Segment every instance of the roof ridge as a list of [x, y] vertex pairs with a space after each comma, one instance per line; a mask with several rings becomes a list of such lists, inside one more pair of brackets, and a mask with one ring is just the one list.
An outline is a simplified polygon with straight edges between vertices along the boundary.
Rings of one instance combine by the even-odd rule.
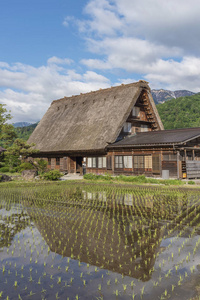
[[89, 94], [96, 93], [101, 93], [108, 90], [112, 89], [116, 89], [125, 88], [131, 86], [137, 86], [145, 88], [145, 87], [150, 89], [150, 88], [147, 81], [141, 80], [137, 81], [139, 82], [134, 82], [126, 84], [122, 83], [121, 84], [121, 85], [112, 86], [107, 88], [100, 88], [97, 90], [92, 91], [84, 93], [81, 92], [80, 94], [68, 96], [63, 96], [65, 97], [55, 100], [53, 100], [51, 104], [56, 103], [65, 99], [65, 100], [70, 99], [77, 97], [78, 97]]

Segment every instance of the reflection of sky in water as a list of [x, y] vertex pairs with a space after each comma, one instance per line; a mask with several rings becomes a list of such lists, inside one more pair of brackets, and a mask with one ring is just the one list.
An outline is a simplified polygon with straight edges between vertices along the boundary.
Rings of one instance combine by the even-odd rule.
[[[10, 238], [11, 245], [7, 247], [2, 245], [0, 252], [1, 265], [0, 276], [0, 291], [3, 291], [3, 300], [8, 294], [10, 299], [17, 299], [19, 294], [24, 299], [55, 299], [59, 297], [63, 299], [75, 299], [76, 295], [80, 295], [80, 299], [99, 299], [102, 295], [104, 299], [116, 299], [114, 292], [119, 291], [119, 299], [130, 299], [133, 293], [136, 294], [135, 299], [141, 299], [141, 293], [145, 292], [142, 299], [158, 299], [167, 289], [170, 299], [188, 299], [194, 295], [195, 288], [200, 281], [199, 269], [200, 261], [200, 247], [198, 243], [200, 236], [196, 233], [191, 237], [189, 237], [194, 227], [184, 227], [182, 236], [179, 230], [173, 232], [172, 236], [168, 237], [166, 230], [166, 225], [169, 221], [157, 222], [161, 229], [153, 242], [158, 242], [151, 256], [152, 267], [155, 267], [149, 279], [145, 281], [135, 277], [122, 275], [119, 266], [114, 267], [118, 272], [112, 270], [100, 268], [102, 257], [99, 257], [100, 264], [95, 265], [93, 260], [87, 261], [83, 255], [85, 262], [69, 258], [70, 249], [66, 249], [63, 257], [59, 247], [51, 244], [54, 238], [50, 239], [53, 233], [53, 228], [57, 228], [56, 235], [63, 225], [66, 232], [70, 232], [76, 242], [74, 247], [80, 247], [80, 242], [75, 239], [76, 233], [81, 240], [81, 234], [84, 227], [84, 217], [89, 215], [92, 220], [92, 213], [98, 218], [100, 227], [102, 219], [109, 226], [114, 226], [115, 231], [119, 228], [120, 239], [124, 242], [129, 236], [129, 232], [134, 232], [138, 227], [141, 231], [140, 214], [135, 216], [136, 223], [125, 218], [125, 230], [121, 230], [124, 225], [121, 219], [122, 210], [113, 224], [112, 206], [108, 212], [96, 207], [97, 211], [93, 208], [85, 212], [85, 207], [74, 208], [70, 206], [65, 207], [60, 204], [45, 208], [37, 206], [30, 206], [27, 201], [23, 210], [21, 205], [11, 205], [9, 211], [2, 207], [0, 211], [0, 229], [6, 223], [7, 233]], [[92, 201], [96, 199], [105, 203], [107, 199], [106, 191], [101, 191], [97, 193], [83, 191], [83, 199]], [[133, 206], [133, 194], [119, 195], [117, 197], [117, 202], [128, 207]], [[144, 202], [147, 208], [146, 213], [153, 209], [151, 194]], [[144, 270], [148, 271], [151, 269], [145, 268], [144, 257], [137, 254], [136, 262], [142, 262]], [[148, 229], [154, 230], [146, 218], [145, 236], [148, 237]], [[113, 251], [116, 264], [122, 263], [129, 266], [129, 261], [119, 260]], [[62, 241], [62, 246], [72, 247], [67, 235], [66, 241]], [[173, 298], [171, 290], [172, 285], [176, 286], [174, 295], [180, 295]], [[77, 219], [81, 224], [80, 228], [73, 226]], [[107, 234], [106, 243], [110, 241], [112, 235]], [[193, 256], [194, 245], [198, 244], [197, 251]], [[20, 221], [25, 228], [18, 226]], [[76, 219], [75, 208], [79, 214]], [[128, 244], [127, 249], [131, 249], [132, 246]], [[13, 287], [17, 280], [17, 288]], [[53, 248], [57, 247], [56, 254]], [[152, 247], [150, 242], [147, 247]], [[3, 272], [3, 266], [5, 266], [5, 272]], [[180, 282], [180, 276], [184, 279]], [[102, 255], [100, 249], [98, 254]], [[130, 258], [127, 251], [127, 258]], [[122, 266], [122, 270], [127, 269]]]

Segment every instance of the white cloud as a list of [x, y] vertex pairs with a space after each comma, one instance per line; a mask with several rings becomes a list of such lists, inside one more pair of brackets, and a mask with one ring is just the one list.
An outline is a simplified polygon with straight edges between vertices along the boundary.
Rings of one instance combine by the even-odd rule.
[[[87, 31], [89, 30], [94, 32], [99, 35], [114, 35], [116, 32], [116, 30], [120, 31], [122, 30], [124, 25], [120, 18], [115, 6], [111, 5], [110, 1], [104, 0], [99, 1], [95, 0], [96, 1], [90, 1], [85, 8], [85, 13], [92, 16], [92, 18], [91, 19], [86, 21], [85, 24], [85, 28]], [[82, 25], [82, 32], [84, 27]]]
[[200, 29], [200, 20], [199, 16], [200, 4], [199, 0], [193, 0], [189, 1], [183, 0], [170, 0], [166, 1], [154, 0], [105, 0], [101, 1], [95, 0], [90, 0], [85, 9], [85, 12], [89, 15], [89, 19], [82, 20], [82, 25], [84, 22], [88, 32], [92, 32], [100, 37], [114, 35], [126, 37], [141, 38], [157, 44], [162, 44], [168, 47], [174, 47], [183, 48], [186, 50], [194, 51], [195, 53], [199, 52], [200, 43], [199, 39]]
[[68, 65], [72, 63], [74, 61], [70, 59], [62, 59], [55, 56], [54, 56], [50, 58], [49, 58], [47, 62], [49, 64], [54, 64], [63, 65], [67, 64]]
[[104, 83], [102, 82], [109, 83], [109, 79], [103, 76], [91, 71], [87, 71], [83, 76], [84, 80], [87, 82], [97, 82]]
[[147, 75], [144, 76], [147, 81], [151, 82], [151, 88], [162, 88], [164, 85], [168, 89], [172, 90], [183, 89], [190, 90], [196, 92], [200, 92], [200, 58], [194, 57], [185, 57], [179, 62], [172, 60], [162, 61], [164, 60], [158, 60], [156, 64], [152, 68]]
[[175, 87], [173, 89], [184, 88], [195, 91], [200, 91], [200, 86], [199, 82], [200, 74], [199, 64], [200, 42], [200, 20], [199, 16], [200, 4], [199, 0], [171, 0], [167, 1], [153, 0], [105, 0], [101, 1], [95, 0], [90, 0], [85, 8], [86, 18], [77, 23], [79, 27], [80, 32], [84, 34], [88, 49], [93, 55], [99, 55], [100, 58], [81, 59], [81, 63], [91, 70], [107, 70], [113, 72], [121, 69], [133, 74], [133, 78], [137, 74], [149, 80], [151, 84], [160, 86], [163, 88]]
[[200, 28], [200, 21], [199, 17], [200, 3], [198, 0], [193, 0], [189, 1], [183, 0], [170, 0], [166, 1], [154, 0], [132, 0], [134, 1], [126, 0], [114, 0], [117, 8], [125, 18], [128, 25], [126, 29], [128, 35], [139, 35], [148, 40], [170, 46], [180, 47], [185, 49], [185, 51], [190, 51], [195, 55], [199, 50], [200, 44], [199, 40]]
[[[17, 63], [12, 65], [5, 64], [1, 64], [0, 69], [0, 103], [6, 104], [8, 109], [14, 117], [11, 122], [22, 121], [30, 121], [35, 122], [41, 119], [48, 108], [52, 100], [58, 99], [65, 96], [69, 96], [83, 92], [88, 92], [104, 87], [109, 87], [110, 85], [109, 79], [92, 71], [87, 71], [82, 74], [70, 69], [64, 68], [64, 63], [68, 63], [68, 59], [61, 59], [53, 57], [54, 58], [49, 59], [46, 66], [42, 66], [35, 68], [31, 66]], [[61, 63], [63, 66], [59, 67]]]
[[[84, 10], [85, 18], [78, 20], [71, 16], [67, 16], [62, 23], [68, 28], [70, 24], [78, 26], [81, 37], [86, 41], [87, 50], [91, 53], [91, 57], [87, 54], [87, 58], [82, 57], [80, 62], [87, 70], [83, 71], [74, 61], [68, 58], [61, 58], [54, 56], [48, 59], [47, 64], [37, 68], [33, 66], [20, 63], [10, 64], [6, 62], [0, 62], [0, 103], [5, 103], [15, 117], [14, 121], [38, 121], [46, 111], [52, 100], [101, 88], [106, 88], [119, 82], [128, 83], [139, 77], [150, 82], [151, 88], [165, 88], [173, 90], [184, 89], [200, 92], [200, 20], [199, 16], [200, 6], [200, 0], [170, 0], [166, 1], [154, 0], [89, 0]], [[105, 71], [112, 76], [114, 83], [111, 84]]]
[[74, 23], [75, 19], [73, 16], [66, 16], [63, 22], [63, 24], [66, 28], [67, 27], [72, 23]]

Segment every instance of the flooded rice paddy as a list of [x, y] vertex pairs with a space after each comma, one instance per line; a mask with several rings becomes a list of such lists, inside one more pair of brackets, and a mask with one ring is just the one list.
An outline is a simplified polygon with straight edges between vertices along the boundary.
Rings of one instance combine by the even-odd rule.
[[108, 185], [89, 185], [65, 183], [55, 183], [51, 184], [30, 184], [23, 186], [9, 185], [1, 185], [0, 190], [0, 299], [126, 299], [199, 299], [200, 295], [200, 194], [198, 190], [140, 187], [127, 188]]

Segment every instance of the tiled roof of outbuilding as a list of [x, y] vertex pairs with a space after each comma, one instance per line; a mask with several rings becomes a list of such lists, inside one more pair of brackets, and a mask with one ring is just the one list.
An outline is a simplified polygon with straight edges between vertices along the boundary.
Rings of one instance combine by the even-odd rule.
[[198, 137], [200, 136], [200, 127], [196, 127], [198, 128], [189, 128], [170, 130], [163, 130], [147, 132], [140, 132], [136, 134], [132, 135], [129, 136], [115, 143], [109, 145], [108, 148], [113, 147], [119, 147], [138, 146], [142, 145], [144, 146], [153, 145], [157, 145], [178, 144], [182, 144], [188, 141]]

